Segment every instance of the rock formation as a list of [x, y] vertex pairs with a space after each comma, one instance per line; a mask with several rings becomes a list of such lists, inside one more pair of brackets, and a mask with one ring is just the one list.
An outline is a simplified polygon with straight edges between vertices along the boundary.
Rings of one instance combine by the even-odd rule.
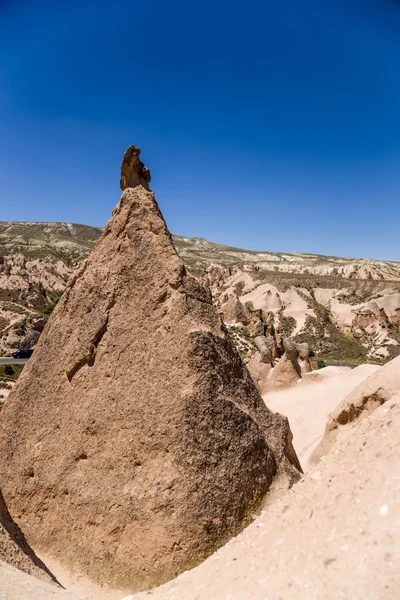
[[151, 180], [150, 170], [143, 164], [139, 157], [141, 152], [137, 146], [131, 144], [124, 154], [121, 169], [120, 186], [122, 191], [123, 190], [136, 187], [140, 185], [149, 191], [149, 184]]
[[[354, 363], [372, 359], [386, 359], [396, 357], [400, 352], [400, 264], [374, 261], [375, 279], [356, 279], [351, 268], [352, 277], [348, 279], [342, 268], [347, 259], [327, 258], [325, 266], [321, 265], [322, 256], [292, 256], [288, 264], [288, 256], [270, 253], [253, 253], [235, 248], [218, 245], [200, 238], [173, 237], [175, 246], [189, 271], [210, 287], [215, 305], [220, 307], [237, 295], [243, 305], [249, 300], [256, 309], [262, 309], [264, 317], [268, 312], [280, 329], [282, 318], [286, 322], [284, 334], [309, 343], [318, 354], [322, 354], [333, 361]], [[0, 353], [6, 353], [36, 343], [37, 332], [32, 333], [30, 324], [48, 314], [63, 291], [74, 267], [88, 255], [102, 233], [100, 228], [64, 223], [0, 222]], [[324, 282], [318, 276], [321, 267], [324, 274], [336, 278], [337, 286], [324, 288]], [[292, 274], [304, 272], [310, 267], [305, 288], [298, 286]], [[149, 174], [142, 166], [140, 174], [130, 173], [134, 181], [142, 180], [144, 186], [148, 187]], [[275, 271], [289, 268], [287, 275], [281, 272], [277, 281]], [[138, 157], [132, 149], [132, 160]], [[124, 177], [129, 179], [129, 171]]]
[[274, 368], [269, 374], [266, 391], [273, 391], [286, 388], [296, 384], [300, 378], [300, 373], [296, 370], [295, 363], [290, 359], [286, 353], [285, 353]]
[[267, 338], [264, 336], [258, 336], [254, 338], [254, 343], [260, 353], [261, 357], [261, 362], [268, 364], [272, 367], [274, 366], [274, 362], [276, 358], [275, 347], [271, 344], [269, 344]]
[[297, 343], [291, 339], [285, 339], [275, 332], [274, 324], [264, 325], [265, 335], [259, 335], [254, 338], [253, 342], [258, 351], [254, 352], [254, 348], [251, 356], [246, 358], [246, 364], [261, 393], [282, 389], [292, 386], [300, 380], [304, 374], [308, 373], [312, 370], [309, 357], [310, 355], [310, 349], [307, 343]]
[[296, 384], [301, 379], [303, 374], [311, 371], [311, 366], [309, 360], [309, 347], [307, 343], [296, 344], [292, 339], [286, 339], [283, 341], [284, 353], [282, 357], [268, 374], [268, 378], [265, 381], [264, 387], [265, 391], [272, 391], [286, 388]]
[[256, 337], [264, 334], [264, 323], [262, 314], [262, 310], [258, 310], [250, 309], [247, 305], [246, 307], [249, 317], [249, 322], [247, 328], [251, 336]]
[[229, 297], [228, 301], [221, 306], [221, 310], [223, 315], [223, 319], [224, 323], [233, 324], [240, 323], [247, 326], [250, 322], [250, 315], [248, 309], [241, 303], [239, 299], [235, 294]]
[[301, 375], [311, 372], [312, 370], [310, 362], [310, 349], [308, 343], [304, 342], [296, 344], [298, 353], [298, 362], [300, 369]]
[[268, 382], [269, 384], [268, 378], [272, 368], [270, 362], [265, 362], [265, 359], [261, 353], [262, 352], [254, 352], [250, 357], [245, 359], [246, 365], [253, 379], [256, 384], [258, 389], [262, 395], [266, 393], [269, 389]]
[[[212, 292], [215, 292], [221, 288], [225, 282], [227, 278], [232, 275], [232, 270], [228, 267], [224, 267], [220, 265], [211, 264], [206, 268], [205, 280], [207, 284], [210, 288]], [[185, 254], [185, 249], [182, 248], [182, 257], [189, 258]]]
[[[357, 363], [370, 359], [390, 359], [400, 354], [400, 263], [364, 260], [360, 261], [316, 255], [293, 255], [265, 252], [254, 252], [216, 244], [203, 239], [172, 236], [179, 255], [191, 273], [210, 286], [215, 305], [221, 307], [233, 296], [239, 296], [241, 304], [251, 301], [253, 307], [273, 316], [278, 329], [282, 319], [291, 330], [281, 331], [287, 336], [295, 336], [298, 341], [308, 341], [315, 351], [333, 361]], [[63, 291], [74, 267], [88, 255], [102, 233], [100, 228], [67, 223], [0, 222], [0, 353], [5, 353], [34, 344], [36, 335], [32, 336], [30, 324], [48, 314]], [[128, 151], [122, 185], [127, 185], [130, 177], [134, 184], [141, 182], [147, 189], [150, 175], [142, 163], [138, 173], [132, 166], [139, 161], [138, 148], [133, 148]], [[328, 275], [333, 278], [326, 289], [320, 275]]]
[[[363, 420], [347, 427], [323, 461], [287, 493], [278, 499], [247, 528], [218, 552], [196, 568], [183, 574], [179, 578], [152, 591], [149, 597], [145, 592], [134, 596], [132, 600], [180, 600], [275, 599], [290, 600], [355, 599], [393, 600], [399, 598], [400, 580], [399, 555], [400, 515], [399, 457], [400, 453], [400, 396], [396, 397]], [[307, 410], [303, 413], [306, 421], [309, 417]]]
[[188, 275], [178, 255], [153, 194], [146, 188], [151, 176], [139, 160], [139, 150], [133, 146], [125, 153], [121, 171], [122, 197], [92, 254], [70, 281], [16, 387], [2, 411], [0, 439], [2, 486], [11, 512], [25, 530], [35, 547], [104, 584], [138, 589], [158, 584], [196, 564], [239, 531], [257, 508], [276, 475], [285, 472], [291, 480], [298, 478], [300, 466], [291, 443], [291, 433], [286, 419], [267, 410], [212, 303], [209, 291]]

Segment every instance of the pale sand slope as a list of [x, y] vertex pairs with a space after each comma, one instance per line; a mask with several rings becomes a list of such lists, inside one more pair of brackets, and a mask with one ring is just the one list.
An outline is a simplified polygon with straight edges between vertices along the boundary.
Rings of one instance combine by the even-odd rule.
[[42, 555], [41, 558], [63, 587], [59, 587], [53, 584], [43, 582], [33, 576], [0, 561], [0, 600], [119, 600], [130, 592], [119, 590], [108, 589], [98, 585], [89, 579], [76, 573], [71, 573], [56, 560]]
[[80, 600], [79, 596], [77, 596], [53, 584], [42, 581], [32, 576], [1, 561], [0, 562], [0, 600]]
[[[62, 564], [58, 560], [42, 553], [40, 557], [46, 565], [56, 577], [62, 586], [75, 594], [72, 598], [78, 598], [84, 600], [119, 600], [130, 592], [121, 590], [111, 589], [97, 584], [84, 575], [75, 572], [71, 572]], [[42, 600], [39, 598], [33, 597], [28, 600]]]
[[284, 496], [264, 512], [245, 530], [198, 567], [181, 575], [171, 582], [152, 591], [150, 596], [145, 592], [133, 596], [134, 600], [203, 600], [300, 600], [324, 600], [334, 598], [358, 600], [391, 600], [400, 598], [400, 555], [399, 546], [400, 524], [400, 395], [379, 408], [371, 416], [342, 429], [332, 452], [323, 458], [318, 470], [310, 472]]
[[308, 460], [324, 434], [328, 416], [332, 411], [355, 387], [381, 367], [374, 365], [361, 365], [353, 369], [346, 367], [327, 367], [304, 376], [300, 383], [291, 388], [275, 392], [271, 392], [263, 396], [267, 405], [272, 411], [280, 413], [288, 417], [294, 438], [293, 443], [304, 471], [308, 469]]
[[306, 317], [309, 316], [316, 318], [315, 312], [293, 287], [284, 292], [279, 291], [278, 288], [270, 284], [266, 283], [258, 286], [252, 291], [242, 296], [240, 299], [243, 304], [249, 301], [253, 302], [254, 308], [269, 312], [276, 312], [283, 308], [283, 316], [292, 317], [296, 320], [296, 327], [292, 333], [293, 336], [300, 331], [304, 326], [306, 321]]

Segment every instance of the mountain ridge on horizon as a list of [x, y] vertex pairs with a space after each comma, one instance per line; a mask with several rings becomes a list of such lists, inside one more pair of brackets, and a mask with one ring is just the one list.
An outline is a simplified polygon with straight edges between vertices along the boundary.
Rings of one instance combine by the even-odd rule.
[[[179, 234], [172, 234], [173, 238], [177, 240], [188, 240], [204, 242], [209, 245], [215, 247], [253, 254], [260, 254], [288, 256], [310, 257], [341, 260], [346, 261], [371, 261], [381, 263], [388, 263], [400, 266], [400, 260], [390, 259], [384, 259], [368, 257], [352, 256], [344, 256], [337, 254], [326, 254], [302, 250], [290, 252], [279, 250], [253, 249], [246, 248], [242, 246], [235, 246], [212, 241], [202, 236], [190, 236]], [[104, 229], [104, 227], [69, 221], [25, 221], [21, 220], [15, 221], [4, 221], [0, 220], [0, 236], [2, 226], [38, 226], [42, 225], [49, 226], [70, 226], [100, 232], [99, 236]]]

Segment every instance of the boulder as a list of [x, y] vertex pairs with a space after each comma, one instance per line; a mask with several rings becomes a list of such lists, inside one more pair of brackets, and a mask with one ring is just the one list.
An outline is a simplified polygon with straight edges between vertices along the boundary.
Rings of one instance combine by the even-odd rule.
[[[298, 382], [301, 378], [301, 366], [299, 360], [299, 350], [298, 345], [292, 340], [286, 338], [283, 342], [284, 352], [283, 356], [269, 374], [266, 389], [269, 391], [273, 391], [290, 387]], [[304, 349], [301, 350], [304, 354]]]
[[309, 344], [305, 342], [296, 344], [298, 352], [298, 359], [297, 359], [300, 369], [301, 375], [308, 373], [312, 371], [310, 360], [310, 351]]
[[257, 387], [261, 394], [267, 393], [268, 389], [268, 380], [269, 374], [272, 368], [270, 361], [265, 362], [264, 358], [260, 352], [256, 352], [247, 360], [246, 365]]
[[126, 188], [95, 249], [69, 282], [11, 396], [2, 411], [0, 450], [3, 490], [13, 516], [17, 518], [36, 548], [101, 584], [137, 590], [154, 586], [197, 564], [244, 527], [260, 504], [276, 475], [284, 475], [291, 482], [299, 477], [300, 466], [294, 451], [287, 419], [268, 410], [212, 304], [209, 290], [187, 275], [153, 194], [147, 189], [150, 176], [139, 159], [139, 150], [132, 146], [125, 155], [121, 171], [121, 187]]
[[268, 380], [266, 384], [266, 391], [274, 391], [290, 387], [298, 383], [300, 376], [295, 367], [294, 364], [285, 353], [269, 374]]
[[400, 521], [399, 459], [400, 453], [400, 397], [373, 411], [370, 416], [347, 431], [320, 465], [305, 476], [301, 484], [279, 499], [249, 527], [212, 557], [194, 570], [188, 571], [175, 580], [151, 592], [135, 595], [132, 600], [267, 600], [324, 600], [328, 599], [377, 600], [398, 600], [400, 585], [399, 555]]
[[262, 310], [258, 309], [253, 309], [249, 308], [247, 304], [245, 306], [248, 317], [248, 324], [247, 328], [249, 333], [252, 337], [262, 336], [264, 333], [264, 325], [262, 313]]
[[149, 190], [149, 184], [151, 180], [150, 170], [148, 169], [139, 158], [141, 151], [136, 145], [130, 145], [124, 154], [121, 169], [120, 186], [122, 190], [139, 186], [139, 185], [143, 187], [147, 190]]
[[[269, 391], [273, 391], [290, 387], [298, 383], [304, 374], [308, 373], [312, 370], [309, 358], [310, 352], [308, 343], [297, 343], [293, 340], [289, 338], [279, 340], [280, 346], [278, 347], [276, 342], [277, 336], [272, 337], [268, 334], [268, 338], [264, 338], [265, 342], [261, 340], [256, 344], [261, 353], [261, 347], [267, 346], [271, 348], [272, 363], [273, 369], [268, 373], [268, 377], [263, 379], [264, 382], [263, 387], [264, 392]], [[283, 350], [283, 355], [276, 364], [275, 360], [278, 356]]]
[[272, 367], [276, 358], [275, 349], [273, 345], [268, 343], [268, 339], [264, 336], [256, 336], [254, 339], [254, 343], [259, 352], [261, 356], [261, 362], [268, 364]]

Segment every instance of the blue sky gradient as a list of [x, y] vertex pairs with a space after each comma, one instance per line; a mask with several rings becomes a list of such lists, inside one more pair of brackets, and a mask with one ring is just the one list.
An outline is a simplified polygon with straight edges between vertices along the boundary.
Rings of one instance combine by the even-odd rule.
[[161, 0], [105, 2], [88, 0], [54, 1], [0, 0], [0, 220], [69, 221], [104, 226], [119, 196], [119, 170], [122, 153], [131, 142], [142, 147], [142, 158], [152, 171], [152, 187], [172, 232], [241, 247], [280, 251], [304, 251], [327, 254], [400, 260], [400, 2], [393, 0], [248, 0], [207, 0], [192, 3], [185, 0]]

